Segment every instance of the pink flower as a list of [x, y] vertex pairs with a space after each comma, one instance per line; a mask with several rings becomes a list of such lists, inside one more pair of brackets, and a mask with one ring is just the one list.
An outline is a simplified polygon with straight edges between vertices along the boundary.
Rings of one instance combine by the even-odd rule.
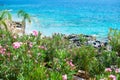
[[66, 75], [62, 75], [62, 80], [67, 80], [67, 75], [65, 74]]
[[34, 36], [38, 36], [38, 31], [35, 31], [34, 29], [33, 34]]
[[116, 74], [117, 73], [120, 73], [120, 69], [115, 69]]
[[1, 44], [0, 46], [0, 50], [2, 48]]
[[4, 48], [0, 45], [0, 54], [5, 54], [6, 53], [6, 49]]
[[116, 76], [115, 75], [111, 75], [108, 77], [112, 80], [116, 80]]
[[32, 49], [33, 44], [31, 41], [29, 44], [30, 49], [31, 47]]
[[111, 68], [107, 68], [106, 67], [105, 72], [111, 72], [112, 71]]
[[76, 66], [72, 63], [72, 60], [68, 61], [70, 62], [66, 62], [72, 67]]
[[38, 46], [38, 48], [46, 50], [47, 48], [43, 46]]
[[0, 49], [0, 53], [3, 54], [5, 54], [6, 50], [6, 49], [1, 47]]
[[20, 42], [14, 42], [13, 44], [13, 48], [16, 49], [20, 47], [22, 43]]
[[15, 36], [12, 37], [15, 39], [17, 39], [17, 37]]

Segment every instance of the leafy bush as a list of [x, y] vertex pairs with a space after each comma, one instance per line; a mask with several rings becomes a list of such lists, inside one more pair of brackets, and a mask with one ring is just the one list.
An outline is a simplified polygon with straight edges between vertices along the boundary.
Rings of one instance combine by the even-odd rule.
[[[97, 53], [96, 49], [91, 46], [83, 46], [79, 48], [74, 48], [74, 50], [71, 50], [74, 52], [71, 52], [73, 60], [73, 61], [75, 64], [78, 70], [83, 70], [87, 73], [89, 73], [90, 76], [93, 76], [101, 72], [101, 68], [102, 68], [100, 64], [99, 65], [99, 61], [96, 57]], [[87, 74], [85, 75], [88, 76]]]
[[[63, 76], [69, 80], [73, 80], [74, 75], [76, 75], [79, 69], [85, 71], [85, 77], [89, 76], [90, 77], [88, 78], [93, 77], [99, 80], [99, 79], [103, 77], [108, 78], [108, 76], [111, 74], [107, 74], [104, 69], [112, 66], [116, 66], [118, 69], [120, 66], [120, 57], [117, 56], [115, 51], [117, 51], [113, 49], [114, 51], [106, 51], [102, 50], [100, 54], [97, 50], [97, 49], [92, 46], [88, 46], [83, 44], [79, 47], [75, 47], [75, 46], [71, 48], [69, 46], [69, 40], [64, 38], [64, 35], [60, 34], [54, 34], [53, 36], [49, 37], [41, 37], [41, 33], [37, 31], [35, 36], [34, 33], [33, 33], [29, 35], [24, 35], [20, 37], [21, 36], [16, 35], [14, 36], [10, 33], [3, 30], [0, 30], [0, 77], [1, 79], [10, 80], [34, 80], [32, 79], [39, 80], [57, 80], [55, 79], [62, 80], [63, 78]], [[119, 79], [119, 75], [113, 71], [114, 72], [110, 72], [118, 77], [116, 78]], [[84, 43], [86, 39], [82, 37], [82, 43]], [[116, 42], [113, 46], [115, 46]]]
[[110, 41], [109, 42], [112, 47], [113, 50], [117, 52], [118, 52], [119, 57], [120, 55], [120, 31], [116, 29], [110, 29], [108, 36]]

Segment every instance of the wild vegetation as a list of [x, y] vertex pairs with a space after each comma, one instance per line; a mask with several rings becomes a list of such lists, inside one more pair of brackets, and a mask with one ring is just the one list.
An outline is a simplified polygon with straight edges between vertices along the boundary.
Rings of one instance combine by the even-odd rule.
[[[5, 29], [10, 32], [12, 30], [9, 28], [13, 27], [8, 25], [12, 22], [12, 16], [10, 12], [6, 10], [3, 11], [0, 11], [0, 27], [1, 29]], [[31, 23], [31, 18], [29, 14], [22, 10], [19, 10], [17, 14], [20, 19], [21, 17], [22, 21], [19, 22], [22, 22], [22, 27], [20, 28], [23, 28], [23, 34], [25, 34], [26, 22], [29, 21], [27, 22]]]
[[66, 38], [66, 36], [62, 34], [55, 34], [50, 37], [41, 37], [41, 33], [36, 31], [34, 31], [29, 35], [17, 36], [19, 35], [12, 35], [7, 31], [0, 29], [0, 79], [7, 80], [78, 80], [74, 78], [76, 77], [75, 76], [83, 78], [89, 80], [119, 80], [120, 78], [120, 62], [119, 51], [120, 44], [119, 46], [120, 37], [119, 39], [120, 33], [119, 35], [120, 31], [118, 30], [110, 30], [108, 37], [110, 38], [109, 43], [112, 47], [112, 51], [109, 51], [102, 49], [99, 53], [98, 49], [90, 45], [84, 45], [84, 43], [87, 39], [82, 35], [79, 35], [80, 41], [81, 39], [82, 44], [80, 47], [74, 46], [70, 47], [70, 42], [68, 38]]
[[19, 15], [17, 16], [22, 18], [22, 22], [24, 30], [24, 34], [25, 32], [26, 22], [27, 20], [30, 24], [31, 22], [31, 18], [29, 14], [22, 10], [19, 10], [17, 15]]
[[5, 11], [7, 10], [3, 11], [0, 11], [0, 25], [5, 27], [6, 31], [7, 29], [7, 25], [5, 21], [8, 20], [12, 20], [12, 17], [10, 13], [8, 12], [10, 11]]

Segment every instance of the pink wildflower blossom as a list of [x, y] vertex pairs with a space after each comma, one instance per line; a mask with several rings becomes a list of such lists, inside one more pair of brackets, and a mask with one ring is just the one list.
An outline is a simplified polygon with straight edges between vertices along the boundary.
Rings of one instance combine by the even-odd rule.
[[20, 47], [22, 43], [23, 42], [14, 42], [13, 44], [13, 48], [16, 49]]
[[71, 60], [67, 62], [71, 67], [72, 67], [76, 66], [72, 63], [72, 60]]
[[116, 80], [116, 76], [115, 75], [111, 75], [108, 77], [112, 80]]
[[105, 72], [111, 72], [112, 71], [111, 68], [107, 68], [106, 67]]
[[17, 37], [15, 36], [12, 37], [15, 39], [17, 39]]
[[116, 74], [117, 73], [120, 73], [120, 69], [115, 69]]
[[34, 36], [38, 36], [38, 31], [35, 31], [34, 29], [33, 34]]
[[29, 44], [30, 49], [31, 48], [33, 47], [33, 43], [31, 41]]
[[5, 54], [6, 50], [6, 49], [1, 47], [0, 49], [0, 53], [3, 54]]
[[38, 48], [46, 50], [47, 48], [43, 46], [38, 46]]
[[62, 75], [62, 80], [67, 80], [67, 75], [65, 74], [66, 75]]
[[0, 46], [0, 50], [2, 48], [1, 44]]

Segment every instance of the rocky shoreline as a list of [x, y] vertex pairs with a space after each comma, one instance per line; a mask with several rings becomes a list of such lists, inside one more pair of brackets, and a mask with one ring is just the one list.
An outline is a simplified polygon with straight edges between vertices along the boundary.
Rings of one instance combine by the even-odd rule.
[[[111, 51], [112, 49], [112, 47], [108, 44], [109, 42], [109, 38], [108, 41], [104, 41], [104, 42], [96, 39], [96, 37], [88, 35], [84, 35], [82, 34], [81, 36], [79, 35], [72, 34], [65, 37], [65, 38], [69, 40], [70, 42], [70, 47], [77, 46], [75, 47], [79, 47], [83, 45], [89, 46], [93, 46], [94, 48], [101, 49], [103, 46], [104, 48], [104, 50]], [[84, 41], [81, 40], [84, 39]]]

